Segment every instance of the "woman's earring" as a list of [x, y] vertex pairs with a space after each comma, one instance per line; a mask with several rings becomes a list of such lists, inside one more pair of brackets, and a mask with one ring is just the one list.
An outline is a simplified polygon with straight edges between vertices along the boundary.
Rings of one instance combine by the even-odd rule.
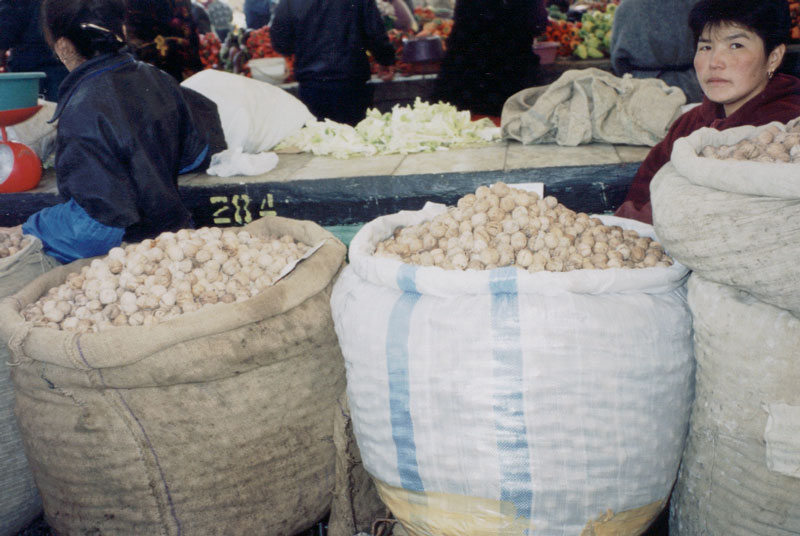
[[768, 71], [767, 76], [768, 76], [768, 80], [770, 80], [772, 79], [774, 75], [774, 71]]

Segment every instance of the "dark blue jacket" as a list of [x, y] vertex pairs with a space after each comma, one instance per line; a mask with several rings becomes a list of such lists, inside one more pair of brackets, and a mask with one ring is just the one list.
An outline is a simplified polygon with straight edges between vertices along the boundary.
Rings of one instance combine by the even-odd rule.
[[0, 50], [14, 49], [14, 53], [9, 61], [9, 66], [13, 71], [30, 70], [36, 70], [44, 66], [60, 65], [59, 61], [47, 45], [42, 36], [39, 24], [39, 16], [40, 2], [33, 0], [0, 0]]
[[[58, 119], [55, 166], [59, 193], [67, 202], [76, 204], [93, 220], [105, 226], [124, 230], [124, 239], [133, 242], [165, 232], [193, 226], [191, 214], [183, 204], [176, 185], [179, 173], [204, 168], [215, 149], [209, 146], [210, 131], [221, 130], [218, 115], [201, 119], [190, 102], [205, 103], [209, 110], [216, 112], [215, 104], [200, 95], [180, 86], [167, 74], [152, 66], [135, 60], [129, 53], [101, 55], [86, 62], [71, 72], [62, 85], [58, 104], [53, 120]], [[40, 222], [39, 229], [57, 228]], [[47, 251], [48, 239], [41, 237]], [[64, 218], [64, 212], [58, 212], [57, 217]], [[80, 214], [72, 209], [69, 214]]]
[[368, 80], [371, 75], [367, 52], [371, 52], [378, 63], [389, 66], [395, 64], [395, 51], [389, 41], [385, 26], [374, 0], [281, 0], [276, 8], [270, 29], [271, 42], [276, 51], [287, 56], [295, 54], [294, 70], [297, 81]]
[[245, 16], [247, 28], [258, 29], [269, 24], [271, 16], [270, 5], [270, 0], [245, 0], [243, 9]]

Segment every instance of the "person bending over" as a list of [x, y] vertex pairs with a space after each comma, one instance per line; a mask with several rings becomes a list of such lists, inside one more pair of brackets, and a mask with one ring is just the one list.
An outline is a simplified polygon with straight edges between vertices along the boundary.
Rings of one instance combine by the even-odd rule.
[[[64, 81], [53, 120], [58, 120], [56, 144], [55, 170], [58, 190], [64, 202], [35, 212], [22, 226], [23, 233], [36, 236], [42, 241], [45, 253], [63, 263], [103, 254], [123, 241], [136, 242], [169, 231], [192, 227], [191, 214], [182, 203], [177, 186], [178, 173], [205, 168], [214, 149], [208, 141], [222, 131], [217, 114], [216, 122], [200, 124], [186, 96], [193, 92], [181, 87], [166, 72], [134, 59], [126, 50], [122, 35], [126, 12], [124, 0], [43, 0], [42, 23], [46, 40], [70, 72]], [[189, 97], [197, 103], [207, 99], [198, 94]], [[215, 105], [207, 101], [208, 110], [216, 111]]]

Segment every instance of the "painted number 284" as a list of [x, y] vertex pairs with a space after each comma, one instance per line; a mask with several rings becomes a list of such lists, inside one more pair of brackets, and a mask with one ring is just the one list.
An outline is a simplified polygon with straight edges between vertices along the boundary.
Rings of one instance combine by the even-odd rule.
[[[233, 224], [242, 225], [249, 223], [253, 220], [253, 213], [251, 209], [252, 200], [248, 194], [235, 194], [231, 196], [213, 196], [209, 198], [209, 204], [219, 206], [212, 215], [214, 225], [229, 225]], [[273, 195], [268, 193], [258, 206], [257, 213], [257, 217], [276, 215], [276, 210], [271, 210], [274, 206]]]

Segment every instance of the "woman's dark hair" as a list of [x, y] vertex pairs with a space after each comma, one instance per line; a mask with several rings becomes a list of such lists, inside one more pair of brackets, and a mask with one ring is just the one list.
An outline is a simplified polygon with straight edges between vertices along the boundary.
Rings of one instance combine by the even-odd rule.
[[116, 52], [126, 45], [123, 39], [123, 26], [126, 14], [126, 6], [124, 0], [43, 0], [41, 10], [41, 21], [43, 33], [47, 42], [52, 47], [59, 38], [64, 37], [73, 43], [78, 53], [85, 58], [91, 58], [100, 54]]
[[787, 0], [700, 0], [692, 9], [689, 16], [689, 25], [694, 34], [696, 43], [706, 26], [715, 27], [727, 24], [743, 27], [757, 34], [763, 41], [766, 54], [771, 53], [776, 47], [789, 41], [791, 24], [791, 19]]
[[127, 36], [132, 50], [140, 61], [153, 65], [170, 74], [179, 82], [188, 76], [203, 69], [199, 52], [200, 46], [197, 26], [192, 16], [190, 0], [128, 0], [127, 27]]

